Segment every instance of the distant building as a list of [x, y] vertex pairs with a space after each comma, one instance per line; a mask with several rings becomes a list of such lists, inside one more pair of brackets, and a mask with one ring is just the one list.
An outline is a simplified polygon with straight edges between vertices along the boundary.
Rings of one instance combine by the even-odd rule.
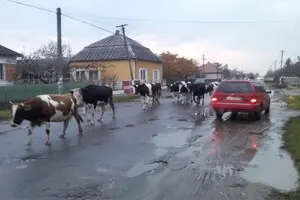
[[17, 58], [22, 56], [22, 54], [16, 52], [1, 45], [0, 46], [0, 85], [5, 85], [10, 83], [14, 81], [15, 79], [16, 72], [16, 68]]
[[[88, 80], [101, 80], [107, 78], [114, 77], [118, 79], [118, 81], [127, 81], [131, 80], [130, 69], [124, 42], [123, 35], [116, 31], [116, 33], [105, 38], [86, 47], [75, 55], [70, 62], [71, 70], [71, 74], [75, 80], [85, 79]], [[133, 76], [135, 80], [158, 81], [162, 81], [162, 60], [148, 48], [129, 38], [126, 39], [128, 46]]]
[[207, 79], [205, 80], [210, 82], [215, 81], [219, 81], [223, 79], [224, 79], [224, 74], [222, 69], [215, 64], [209, 62], [204, 65], [198, 67], [197, 74], [198, 78], [199, 77]]

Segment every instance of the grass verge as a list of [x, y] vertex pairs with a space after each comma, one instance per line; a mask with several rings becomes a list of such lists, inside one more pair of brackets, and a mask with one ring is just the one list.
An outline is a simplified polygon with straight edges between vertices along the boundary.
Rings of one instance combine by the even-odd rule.
[[118, 96], [114, 96], [113, 98], [113, 102], [119, 103], [120, 102], [128, 102], [138, 98], [138, 96], [136, 95], [122, 95]]
[[285, 100], [289, 108], [294, 109], [300, 110], [300, 95], [289, 95], [285, 97]]
[[[298, 117], [291, 117], [286, 123], [284, 129], [283, 140], [284, 142], [282, 148], [288, 151], [290, 154], [294, 162], [294, 164], [298, 172], [300, 172], [300, 120], [300, 116], [296, 116]], [[295, 191], [284, 193], [285, 192], [274, 191], [270, 196], [270, 200], [299, 200], [300, 198], [300, 188], [298, 185], [298, 187]]]
[[2, 109], [4, 110], [0, 110], [0, 121], [9, 120], [11, 117], [11, 111], [8, 109]]
[[[294, 162], [294, 164], [298, 172], [300, 172], [300, 116], [296, 116], [298, 117], [291, 117], [286, 123], [284, 129], [284, 133], [282, 138], [283, 140], [283, 144], [282, 148], [288, 151], [290, 154]], [[298, 187], [295, 191], [284, 193], [286, 192], [274, 191], [272, 192], [269, 198], [271, 200], [299, 200], [300, 198], [300, 188], [298, 185]], [[286, 96], [285, 100], [289, 108], [299, 110], [300, 108], [300, 95], [291, 96], [290, 94], [290, 96]]]

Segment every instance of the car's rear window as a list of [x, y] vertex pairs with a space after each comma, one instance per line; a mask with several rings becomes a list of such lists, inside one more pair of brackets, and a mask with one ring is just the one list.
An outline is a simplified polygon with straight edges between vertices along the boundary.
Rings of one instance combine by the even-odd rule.
[[250, 83], [246, 82], [222, 82], [217, 89], [218, 92], [233, 93], [247, 93], [252, 92], [252, 88]]

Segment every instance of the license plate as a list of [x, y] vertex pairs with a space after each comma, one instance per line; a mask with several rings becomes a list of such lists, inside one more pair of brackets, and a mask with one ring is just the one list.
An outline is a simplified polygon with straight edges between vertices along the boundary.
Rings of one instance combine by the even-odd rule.
[[233, 101], [239, 101], [243, 99], [240, 97], [232, 97], [230, 96], [225, 99]]

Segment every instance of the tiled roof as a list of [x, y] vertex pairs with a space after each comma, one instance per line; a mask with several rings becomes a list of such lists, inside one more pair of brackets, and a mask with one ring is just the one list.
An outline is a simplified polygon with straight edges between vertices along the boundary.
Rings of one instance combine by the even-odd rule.
[[22, 56], [22, 55], [16, 52], [1, 45], [0, 46], [0, 56]]
[[[127, 55], [126, 50], [124, 44], [123, 36], [117, 32], [115, 34], [107, 37], [86, 47], [75, 55], [71, 60], [71, 62], [82, 61], [94, 61], [117, 60], [127, 60]], [[162, 62], [160, 58], [156, 55], [148, 48], [145, 47], [139, 43], [127, 37], [127, 41], [130, 57], [132, 59], [149, 61], [156, 62]]]

